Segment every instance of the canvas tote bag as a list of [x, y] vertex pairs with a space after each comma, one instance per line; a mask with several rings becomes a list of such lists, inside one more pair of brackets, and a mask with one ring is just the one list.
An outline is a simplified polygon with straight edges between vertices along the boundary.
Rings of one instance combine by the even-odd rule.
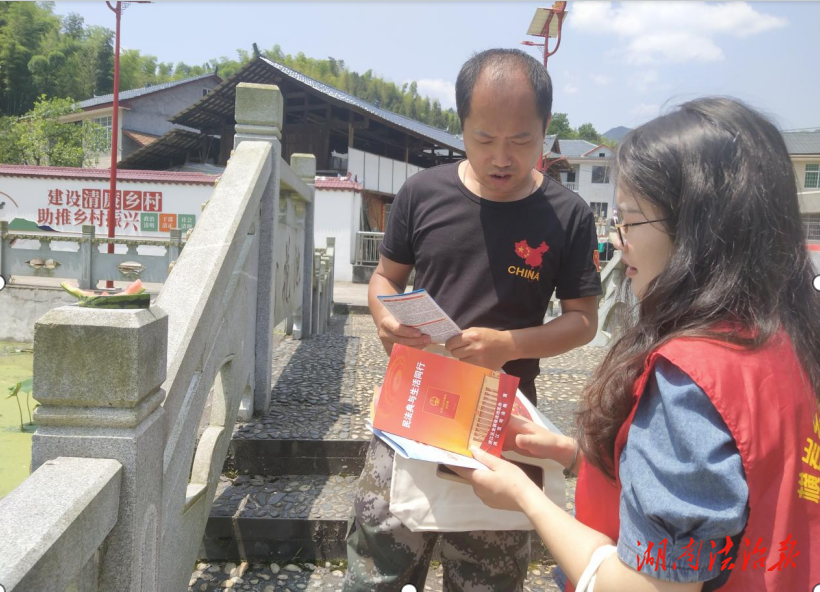
[[[455, 532], [483, 530], [533, 530], [534, 526], [523, 512], [492, 509], [485, 505], [475, 494], [471, 486], [440, 477], [436, 474], [437, 464], [423, 461], [408, 460], [395, 453], [393, 467], [389, 511], [413, 532], [426, 531]], [[539, 466], [543, 471], [543, 489], [548, 498], [561, 507], [565, 508], [565, 480], [562, 466], [556, 461], [527, 457], [508, 450], [501, 454], [507, 459]], [[533, 421], [555, 433], [562, 433], [524, 397], [521, 398]]]

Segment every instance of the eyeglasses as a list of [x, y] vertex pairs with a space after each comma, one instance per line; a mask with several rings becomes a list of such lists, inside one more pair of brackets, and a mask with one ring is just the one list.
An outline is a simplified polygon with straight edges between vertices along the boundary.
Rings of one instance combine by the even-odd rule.
[[641, 225], [667, 221], [669, 219], [660, 219], [631, 223], [620, 223], [618, 214], [615, 212], [610, 220], [610, 225], [614, 228], [617, 233], [617, 237], [622, 246], [627, 246], [627, 241], [625, 237], [629, 228], [635, 226], [639, 226]]

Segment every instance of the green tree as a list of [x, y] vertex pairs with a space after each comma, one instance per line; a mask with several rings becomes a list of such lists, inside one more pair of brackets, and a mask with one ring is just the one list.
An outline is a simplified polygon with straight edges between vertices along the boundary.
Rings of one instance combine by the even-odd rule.
[[599, 146], [601, 137], [600, 135], [591, 123], [585, 123], [578, 127], [577, 131], [579, 139], [585, 140], [595, 144]]
[[81, 41], [85, 38], [84, 21], [82, 16], [76, 13], [71, 13], [62, 19], [62, 27], [65, 35], [75, 40]]
[[0, 117], [0, 163], [13, 164], [17, 164], [21, 162], [21, 153], [17, 135], [14, 128], [17, 118], [9, 116]]
[[[7, 139], [16, 143], [19, 152], [17, 156], [19, 164], [79, 167], [93, 164], [96, 160], [96, 155], [108, 148], [105, 130], [100, 126], [87, 121], [68, 123], [59, 122], [62, 117], [80, 112], [73, 100], [57, 98], [48, 99], [43, 95], [36, 101], [33, 109], [12, 125]], [[0, 147], [0, 155], [4, 151]]]
[[548, 128], [547, 135], [557, 135], [559, 139], [578, 139], [578, 134], [570, 125], [567, 113], [555, 113], [553, 115]]
[[32, 2], [1, 2], [0, 7], [0, 106], [5, 114], [20, 114], [28, 109], [37, 95], [37, 89], [28, 66], [32, 58], [39, 53], [39, 47], [42, 39], [47, 32], [60, 26], [59, 19], [53, 14], [48, 6], [44, 7]]
[[92, 32], [88, 40], [92, 45], [90, 52], [91, 64], [93, 64], [94, 89], [93, 94], [99, 96], [113, 93], [114, 66], [114, 58], [113, 35], [111, 31], [98, 26]]
[[[113, 32], [108, 28], [86, 25], [82, 17], [74, 13], [62, 17], [54, 14], [55, 3], [51, 2], [0, 2], [0, 115], [19, 115], [32, 109], [37, 98], [42, 95], [80, 100], [113, 92], [113, 71], [114, 67]], [[249, 49], [238, 49], [236, 59], [224, 57], [214, 58], [199, 65], [160, 63], [155, 56], [144, 55], [137, 49], [126, 49], [121, 54], [120, 91], [218, 71], [221, 77], [228, 78], [251, 60], [263, 55], [308, 76], [389, 110], [454, 133], [461, 133], [460, 123], [454, 109], [443, 110], [427, 97], [419, 96], [416, 82], [399, 85], [378, 76], [370, 69], [360, 74], [349, 69], [343, 60], [336, 58], [314, 59], [301, 52], [287, 55], [278, 44], [263, 52], [256, 43]]]

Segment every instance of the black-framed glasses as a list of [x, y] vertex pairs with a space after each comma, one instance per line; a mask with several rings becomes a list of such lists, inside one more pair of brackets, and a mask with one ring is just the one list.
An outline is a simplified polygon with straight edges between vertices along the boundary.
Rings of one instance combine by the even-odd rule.
[[627, 241], [625, 237], [629, 228], [635, 226], [639, 226], [641, 225], [667, 221], [668, 219], [664, 218], [664, 219], [649, 220], [640, 222], [628, 223], [624, 223], [620, 222], [617, 212], [615, 212], [610, 220], [610, 223], [617, 233], [617, 237], [621, 245], [625, 246], [627, 245]]

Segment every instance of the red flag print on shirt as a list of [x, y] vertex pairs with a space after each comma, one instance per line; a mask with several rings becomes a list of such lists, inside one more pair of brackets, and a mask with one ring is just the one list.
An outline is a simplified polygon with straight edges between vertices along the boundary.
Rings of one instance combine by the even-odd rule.
[[533, 268], [540, 268], [543, 262], [543, 254], [549, 251], [549, 247], [544, 241], [536, 248], [530, 247], [525, 239], [515, 244], [515, 251], [518, 256], [524, 260], [525, 264]]

